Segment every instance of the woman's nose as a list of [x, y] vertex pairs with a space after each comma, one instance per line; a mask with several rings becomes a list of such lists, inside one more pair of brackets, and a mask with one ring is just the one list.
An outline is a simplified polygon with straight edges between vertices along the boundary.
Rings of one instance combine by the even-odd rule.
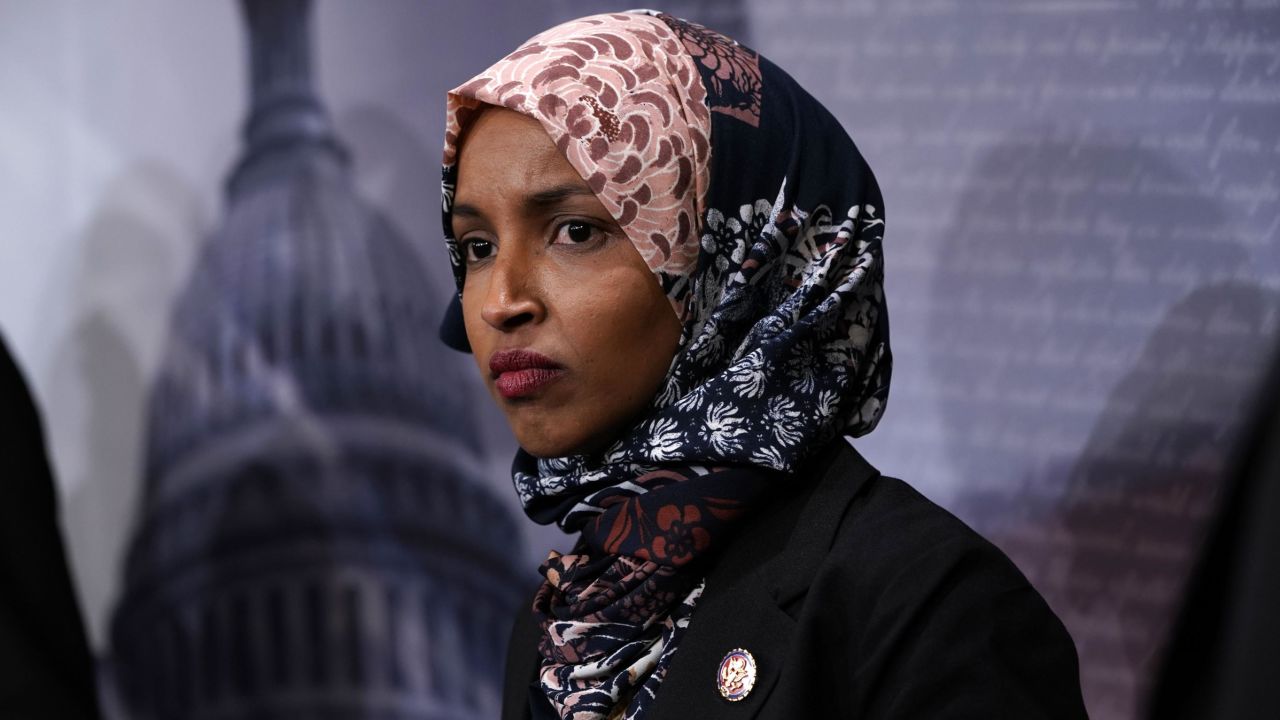
[[481, 314], [482, 319], [497, 330], [508, 331], [526, 324], [540, 321], [545, 315], [546, 310], [537, 289], [531, 260], [524, 253], [510, 252], [505, 256], [500, 251], [490, 271], [489, 281]]

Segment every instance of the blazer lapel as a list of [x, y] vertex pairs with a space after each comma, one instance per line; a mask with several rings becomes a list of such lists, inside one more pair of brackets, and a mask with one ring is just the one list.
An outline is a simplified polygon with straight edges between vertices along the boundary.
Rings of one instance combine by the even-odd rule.
[[[796, 627], [794, 615], [812, 578], [829, 551], [846, 509], [864, 483], [879, 473], [842, 440], [806, 469], [820, 476], [802, 492], [769, 507], [767, 513], [745, 527], [708, 576], [706, 588], [656, 698], [651, 717], [655, 720], [730, 718], [750, 720], [761, 714], [773, 689], [787, 665]], [[730, 702], [719, 694], [718, 669], [725, 655], [738, 648], [752, 653], [758, 674], [753, 689], [741, 700]], [[784, 710], [769, 712], [766, 716], [790, 717]]]
[[[780, 610], [763, 583], [742, 582], [713, 596], [702, 598], [659, 691], [652, 712], [653, 720], [727, 717], [747, 719], [756, 717], [775, 684], [786, 662], [795, 622]], [[726, 654], [736, 649], [748, 650], [755, 660], [757, 673], [753, 689], [740, 701], [730, 702], [721, 696], [718, 686], [719, 667]]]

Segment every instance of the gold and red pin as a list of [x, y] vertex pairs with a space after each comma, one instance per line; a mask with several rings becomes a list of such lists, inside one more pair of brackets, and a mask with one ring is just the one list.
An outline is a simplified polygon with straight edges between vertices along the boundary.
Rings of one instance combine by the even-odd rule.
[[757, 667], [754, 657], [746, 649], [736, 648], [727, 653], [719, 665], [717, 676], [717, 686], [720, 693], [725, 699], [734, 702], [744, 699], [751, 691], [754, 686], [757, 675]]

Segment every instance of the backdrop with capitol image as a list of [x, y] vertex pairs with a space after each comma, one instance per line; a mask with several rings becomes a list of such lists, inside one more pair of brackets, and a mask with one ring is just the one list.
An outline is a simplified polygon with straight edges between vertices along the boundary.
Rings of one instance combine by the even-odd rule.
[[[8, 229], [0, 246], [0, 325], [43, 410], [70, 563], [98, 666], [105, 713], [118, 718], [361, 716], [495, 717], [511, 618], [530, 598], [548, 548], [566, 549], [572, 539], [526, 519], [511, 484], [512, 437], [468, 357], [442, 345], [436, 329], [455, 290], [440, 231], [440, 173], [446, 92], [534, 34], [566, 19], [614, 8], [583, 0], [462, 6], [389, 0], [365, 8], [335, 0], [184, 4], [129, 0], [110, 10], [45, 3], [11, 7], [0, 37], [0, 95], [10, 100], [0, 132]], [[747, 0], [679, 1], [661, 9], [737, 37], [785, 69], [838, 118], [875, 170], [886, 202], [885, 291], [894, 331], [895, 382], [881, 423], [855, 445], [881, 471], [904, 478], [982, 532], [1016, 561], [1074, 636], [1091, 717], [1139, 718], [1187, 579], [1275, 342], [1280, 306], [1280, 93], [1274, 80], [1280, 11], [1263, 3], [953, 3], [850, 0], [781, 4]]]

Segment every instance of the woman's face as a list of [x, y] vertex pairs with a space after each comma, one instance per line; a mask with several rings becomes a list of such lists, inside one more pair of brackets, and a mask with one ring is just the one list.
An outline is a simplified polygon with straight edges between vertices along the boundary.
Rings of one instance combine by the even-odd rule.
[[537, 120], [506, 109], [491, 108], [474, 120], [462, 144], [451, 227], [467, 262], [462, 304], [467, 335], [484, 382], [505, 414], [521, 447], [537, 457], [554, 457], [600, 450], [636, 419], [654, 397], [677, 349], [681, 328], [672, 307], [643, 259], [578, 173], [560, 153]]

